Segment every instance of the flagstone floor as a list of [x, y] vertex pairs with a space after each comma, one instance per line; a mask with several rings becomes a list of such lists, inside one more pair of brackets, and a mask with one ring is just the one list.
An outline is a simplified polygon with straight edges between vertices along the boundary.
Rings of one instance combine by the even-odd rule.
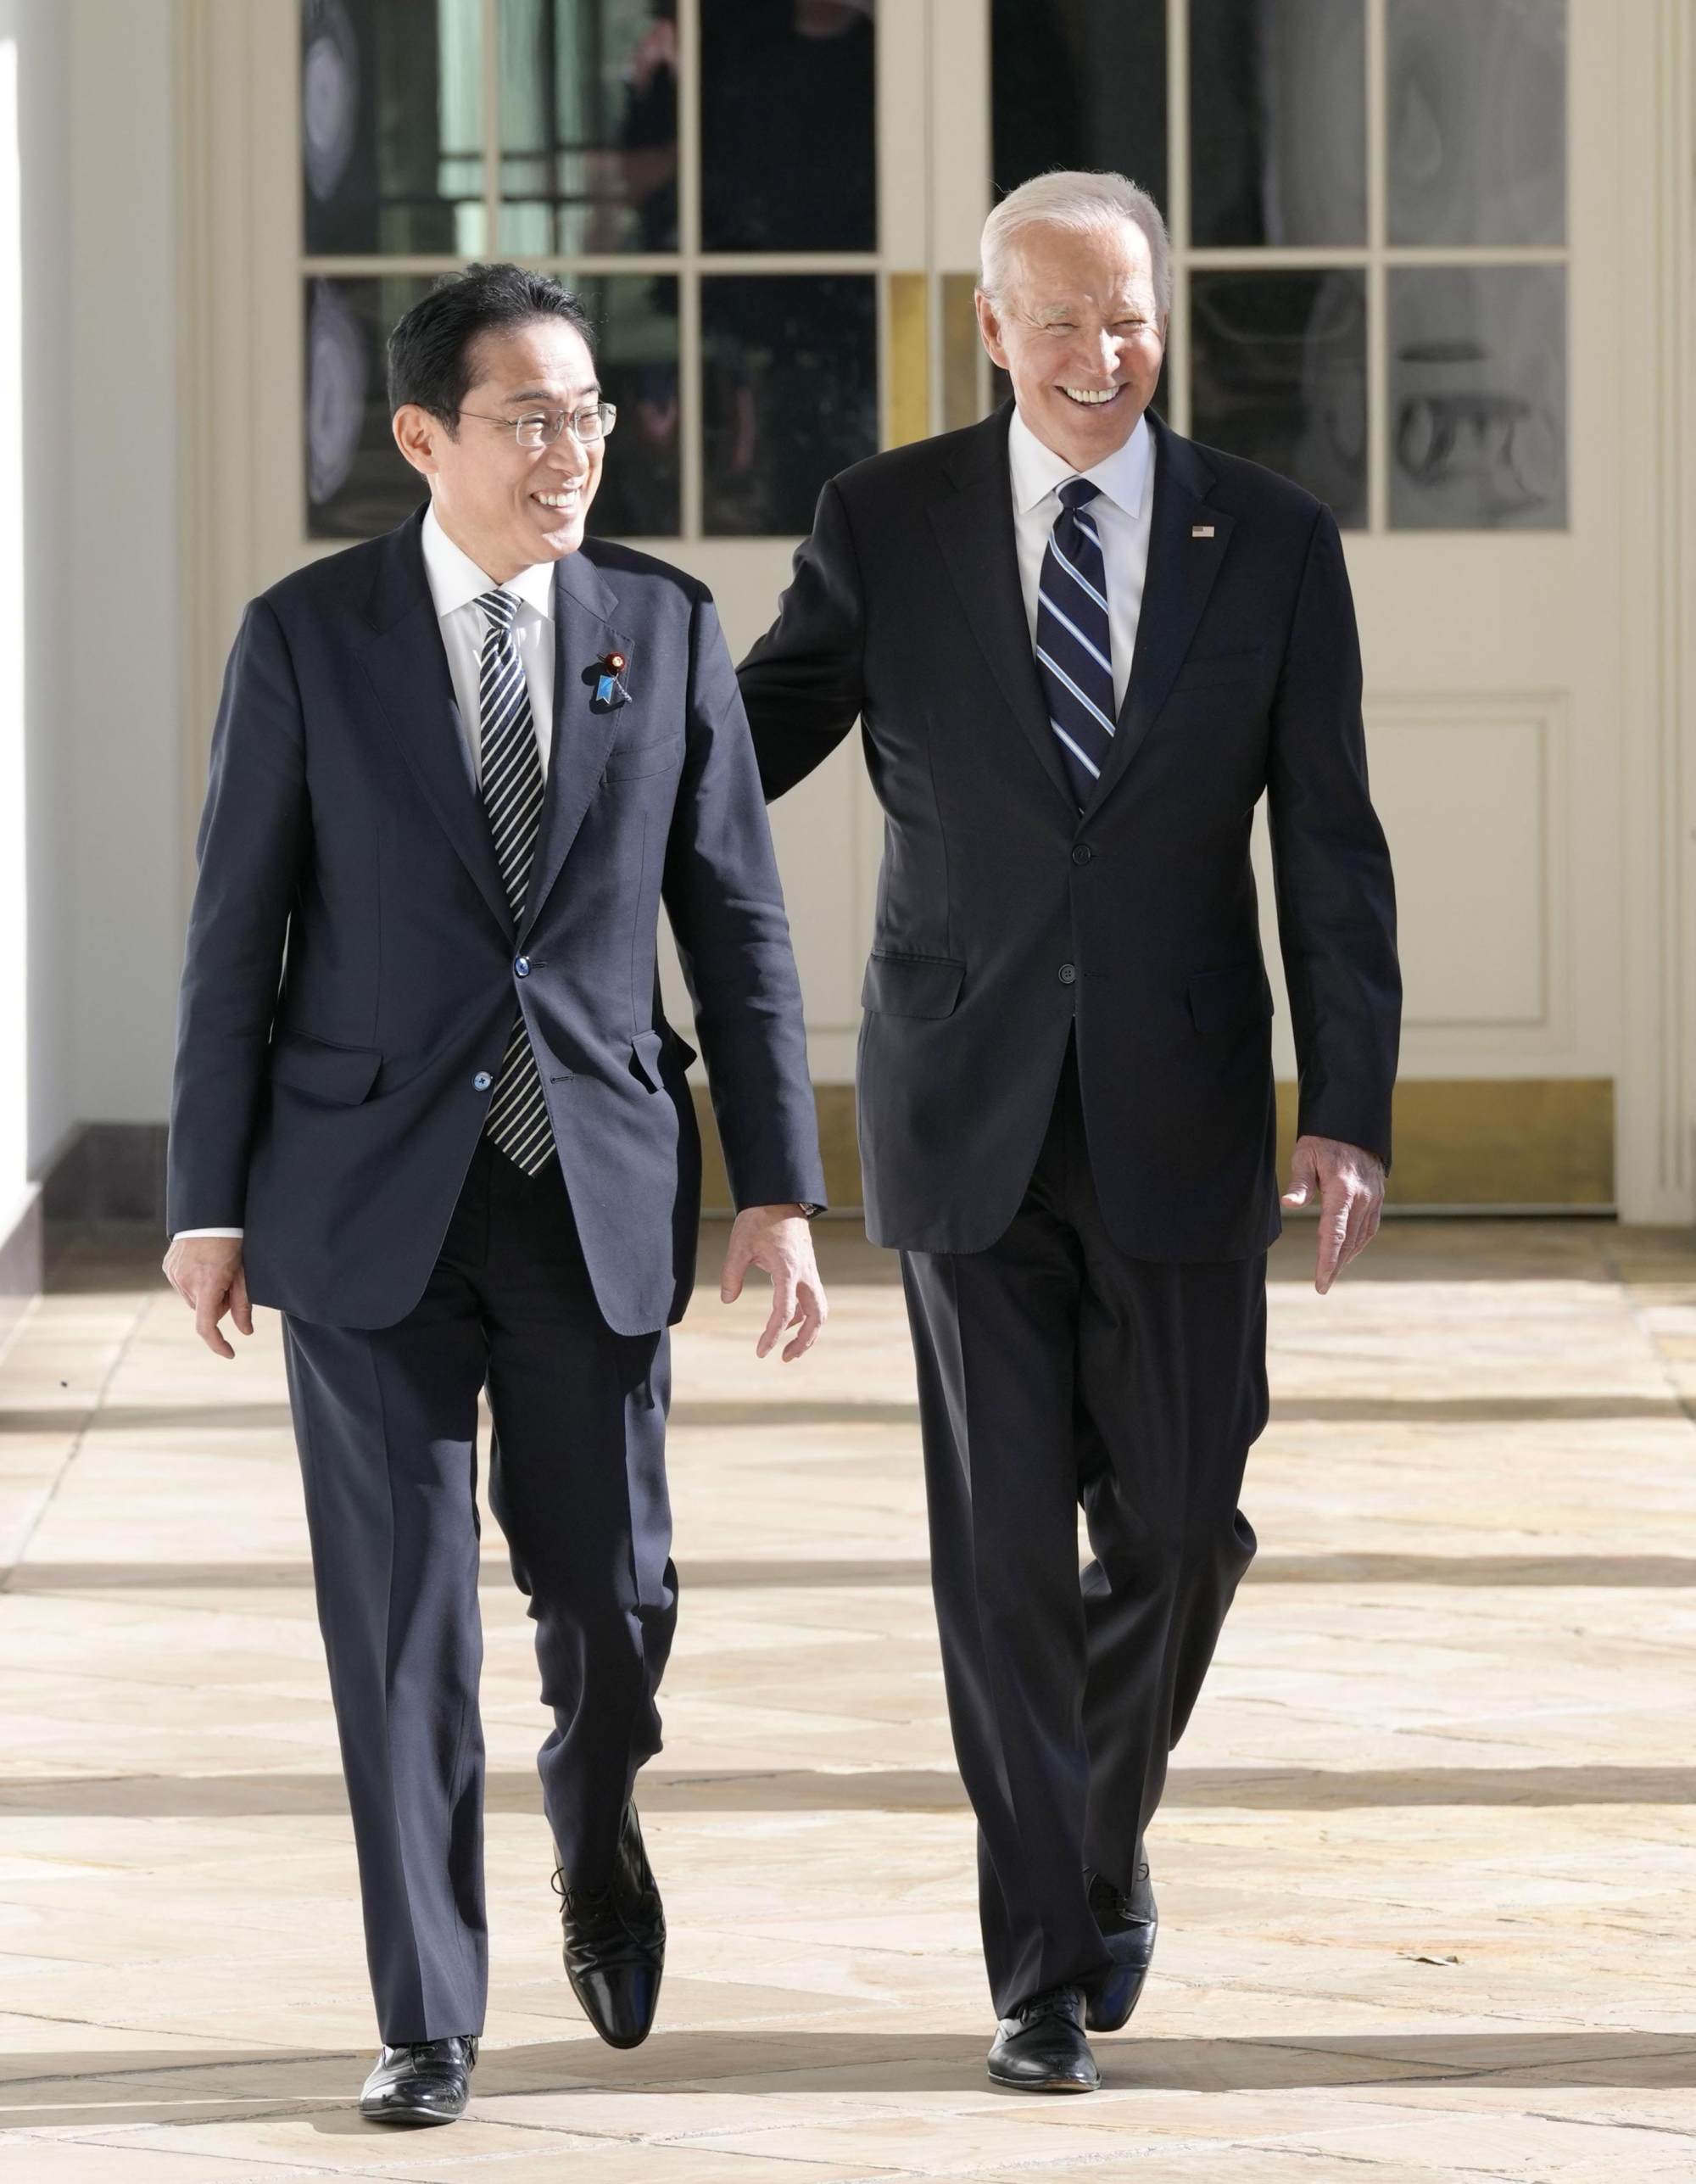
[[399, 2137], [362, 2125], [350, 2106], [372, 2045], [349, 1837], [313, 1610], [275, 1318], [226, 1366], [201, 1352], [146, 1243], [92, 1232], [61, 1242], [51, 1291], [20, 1327], [0, 1371], [0, 2177], [19, 2184], [218, 2184], [348, 2176], [512, 2184], [813, 2184], [884, 2177], [1253, 2184], [1487, 2177], [1580, 2183], [1696, 2177], [1696, 1759], [1690, 1749], [1696, 1609], [1696, 1254], [1688, 1237], [1591, 1224], [1399, 1222], [1327, 1301], [1307, 1281], [1311, 1229], [1274, 1255], [1274, 1424], [1252, 1459], [1245, 1502], [1262, 1541], [1151, 1843], [1163, 1924], [1154, 1976], [1130, 2030], [1097, 2043], [1107, 2086], [1087, 2101], [1002, 2096], [983, 2075], [990, 2016], [976, 1952], [971, 1829], [951, 1765], [928, 1594], [913, 1390], [894, 1263], [844, 1225], [823, 1229], [834, 1313], [824, 1344], [800, 1367], [754, 1362], [758, 1303], [722, 1308], [710, 1278], [678, 1338], [673, 1456], [683, 1622], [664, 1699], [669, 1741], [641, 1796], [672, 1933], [659, 2029], [622, 2056], [592, 2036], [563, 1983], [532, 1757], [541, 1732], [527, 1628], [490, 1527], [485, 1541], [493, 2009], [471, 2118], [450, 2130]]

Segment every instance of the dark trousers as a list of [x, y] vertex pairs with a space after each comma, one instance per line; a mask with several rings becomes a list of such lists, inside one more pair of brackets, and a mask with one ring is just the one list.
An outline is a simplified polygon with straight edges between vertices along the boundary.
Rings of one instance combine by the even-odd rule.
[[426, 1294], [404, 1321], [374, 1332], [332, 1328], [285, 1316], [285, 1347], [317, 1591], [359, 1860], [369, 1962], [382, 2038], [392, 2045], [482, 2030], [488, 1978], [482, 1849], [483, 1751], [477, 1694], [481, 1656], [476, 1482], [478, 1393], [486, 1387], [490, 1407], [489, 1496], [534, 1623], [543, 1701], [554, 1720], [538, 1757], [544, 1803], [564, 1869], [574, 1883], [593, 1885], [611, 1876], [622, 1813], [640, 1764], [661, 1748], [656, 1694], [672, 1640], [677, 1605], [662, 1444], [670, 1384], [667, 1333], [621, 1337], [607, 1328], [593, 1296], [558, 1164], [530, 1178], [484, 1142], [477, 1152]]
[[[1167, 1761], [1192, 1711], [1235, 1589], [1254, 1553], [1254, 1534], [1236, 1505], [1248, 1448], [1266, 1424], [1264, 1257], [1203, 1264], [1137, 1261], [1123, 1256], [1104, 1231], [1091, 1176], [1074, 1054], [1068, 1052], [1048, 1131], [1020, 1210], [991, 1248], [968, 1254], [901, 1254], [918, 1368], [936, 1607], [956, 1756], [979, 1823], [980, 1914], [990, 1987], [999, 2015], [1050, 1986], [1090, 1982], [1109, 1963], [1086, 1898], [1085, 1866], [1130, 1889], [1137, 1845], [1163, 1790]], [[1081, 1502], [1093, 1556], [1080, 1576], [1077, 1523]]]

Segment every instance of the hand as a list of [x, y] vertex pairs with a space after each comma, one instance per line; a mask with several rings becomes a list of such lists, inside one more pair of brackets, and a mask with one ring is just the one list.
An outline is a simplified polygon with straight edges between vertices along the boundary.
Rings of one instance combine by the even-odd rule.
[[773, 1282], [773, 1308], [756, 1348], [758, 1357], [767, 1356], [789, 1326], [801, 1330], [783, 1351], [784, 1362], [794, 1362], [813, 1346], [828, 1317], [828, 1304], [815, 1261], [810, 1225], [794, 1204], [744, 1209], [734, 1223], [721, 1280], [721, 1300], [728, 1304], [739, 1299], [748, 1267], [756, 1264], [767, 1272]]
[[237, 1328], [246, 1337], [254, 1334], [254, 1322], [243, 1264], [243, 1240], [238, 1237], [178, 1237], [172, 1242], [163, 1263], [164, 1272], [195, 1314], [196, 1332], [214, 1353], [228, 1360], [236, 1351], [220, 1331], [220, 1322], [227, 1311]]
[[1317, 1198], [1319, 1204], [1319, 1238], [1315, 1286], [1319, 1294], [1325, 1295], [1337, 1274], [1370, 1243], [1378, 1232], [1385, 1188], [1385, 1170], [1373, 1153], [1342, 1142], [1305, 1135], [1297, 1141], [1292, 1160], [1292, 1184], [1280, 1200], [1285, 1208], [1299, 1208]]

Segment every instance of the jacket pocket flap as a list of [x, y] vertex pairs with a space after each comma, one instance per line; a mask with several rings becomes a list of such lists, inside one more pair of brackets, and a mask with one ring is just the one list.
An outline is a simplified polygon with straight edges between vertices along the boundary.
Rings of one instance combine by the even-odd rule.
[[1197, 1029], [1202, 1032], [1225, 1030], [1245, 1022], [1269, 1018], [1273, 1013], [1271, 993], [1262, 967], [1258, 963], [1246, 963], [1193, 975], [1189, 981], [1187, 997], [1191, 1017]]
[[1264, 647], [1226, 653], [1200, 656], [1185, 661], [1178, 669], [1177, 683], [1191, 686], [1208, 683], [1236, 681], [1260, 673], [1266, 656]]
[[902, 1016], [939, 1019], [951, 1015], [957, 1002], [966, 966], [960, 961], [928, 957], [873, 952], [868, 963], [862, 992], [862, 1007], [868, 1011]]
[[635, 1073], [654, 1091], [661, 1090], [663, 1083], [661, 1065], [663, 1041], [662, 1035], [656, 1031], [650, 1030], [636, 1034], [632, 1042]]
[[615, 746], [605, 762], [604, 779], [639, 778], [665, 771], [681, 762], [685, 748], [685, 737], [681, 732], [671, 731], [656, 737]]
[[270, 1072], [271, 1080], [332, 1103], [351, 1105], [360, 1103], [370, 1092], [383, 1058], [378, 1050], [332, 1046], [292, 1031], [278, 1034], [271, 1049]]

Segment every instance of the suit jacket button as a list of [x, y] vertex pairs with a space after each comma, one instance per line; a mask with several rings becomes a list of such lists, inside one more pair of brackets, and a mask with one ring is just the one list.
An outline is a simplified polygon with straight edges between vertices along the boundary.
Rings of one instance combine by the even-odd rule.
[[1080, 844], [1073, 848], [1071, 852], [1071, 860], [1074, 865], [1080, 866], [1086, 865], [1091, 861], [1093, 854], [1092, 849], [1087, 845]]
[[1060, 965], [1058, 975], [1059, 980], [1063, 985], [1070, 986], [1075, 982], [1077, 974], [1074, 967], [1070, 962]]
[[515, 969], [516, 976], [522, 978], [529, 975], [531, 966], [527, 957], [519, 956], [515, 964]]
[[494, 1081], [490, 1072], [480, 1071], [474, 1075], [473, 1082], [474, 1089], [483, 1092], [490, 1089]]

